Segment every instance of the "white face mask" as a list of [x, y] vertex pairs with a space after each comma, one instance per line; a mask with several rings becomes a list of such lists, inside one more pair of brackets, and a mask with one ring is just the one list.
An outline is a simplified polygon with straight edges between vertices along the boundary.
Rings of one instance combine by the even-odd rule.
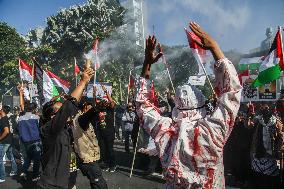
[[184, 86], [179, 86], [176, 91], [175, 102], [175, 108], [173, 109], [172, 116], [175, 122], [179, 122], [183, 119], [187, 119], [189, 121], [194, 119], [194, 120], [205, 116], [206, 113], [205, 108], [197, 109], [205, 105], [205, 98], [201, 91], [195, 87], [190, 85], [182, 85]]
[[179, 86], [176, 91], [175, 102], [177, 110], [178, 109], [195, 109], [204, 106], [205, 102], [205, 98], [201, 91], [195, 87], [190, 85], [182, 85], [184, 86]]

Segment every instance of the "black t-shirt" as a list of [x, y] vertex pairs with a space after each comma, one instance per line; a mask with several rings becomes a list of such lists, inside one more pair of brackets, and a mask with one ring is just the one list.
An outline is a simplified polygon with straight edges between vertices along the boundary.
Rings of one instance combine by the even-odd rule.
[[68, 187], [69, 170], [70, 166], [71, 142], [71, 138], [68, 130], [69, 126], [69, 121], [71, 121], [73, 116], [77, 113], [78, 109], [76, 100], [72, 98], [65, 101], [63, 105], [51, 120], [44, 124], [41, 128], [41, 136], [43, 148], [43, 152], [41, 162], [42, 162], [43, 172], [40, 179], [37, 184], [39, 186], [42, 188], [54, 188], [67, 189]]
[[5, 116], [1, 118], [0, 121], [0, 133], [2, 134], [4, 130], [5, 126], [6, 127], [9, 129], [9, 133], [5, 138], [0, 141], [0, 144], [11, 144], [12, 141], [11, 140], [10, 126], [9, 123], [8, 118], [9, 117]]

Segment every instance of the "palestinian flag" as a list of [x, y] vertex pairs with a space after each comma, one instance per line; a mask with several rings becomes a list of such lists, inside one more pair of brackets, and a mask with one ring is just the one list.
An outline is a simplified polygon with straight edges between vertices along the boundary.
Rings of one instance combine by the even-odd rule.
[[61, 87], [64, 91], [66, 93], [70, 92], [69, 91], [70, 86], [68, 82], [61, 79], [57, 76], [51, 72], [47, 70], [47, 71], [42, 70], [41, 66], [38, 63], [34, 58], [34, 74], [37, 84], [38, 92], [40, 99], [40, 101], [42, 105], [49, 101], [54, 97], [59, 95], [59, 93], [56, 87]]
[[34, 74], [35, 80], [37, 84], [38, 94], [39, 94], [40, 102], [42, 105], [46, 102], [48, 102], [45, 99], [44, 95], [43, 80], [43, 71], [41, 67], [35, 59], [35, 58], [32, 59], [34, 63]]
[[19, 68], [20, 76], [21, 80], [25, 81], [32, 82], [33, 77], [32, 70], [32, 65], [31, 67], [28, 63], [23, 60], [19, 59]]
[[44, 103], [48, 102], [49, 101], [54, 97], [59, 95], [59, 93], [54, 83], [53, 82], [52, 78], [50, 77], [48, 73], [50, 72], [43, 71], [43, 77], [42, 75], [43, 81], [43, 95], [45, 100]]
[[257, 87], [271, 82], [279, 78], [282, 70], [284, 70], [283, 54], [281, 30], [282, 30], [280, 26], [279, 29], [277, 33], [268, 54], [264, 59], [259, 68], [259, 74], [258, 76], [252, 84], [252, 87]]
[[238, 66], [238, 67], [240, 71], [251, 70], [258, 70], [263, 60], [263, 57], [254, 57], [250, 58], [242, 58], [239, 63]]
[[47, 70], [46, 73], [52, 81], [55, 86], [58, 87], [62, 88], [67, 95], [68, 91], [69, 93], [70, 83], [58, 77], [58, 76], [51, 72]]

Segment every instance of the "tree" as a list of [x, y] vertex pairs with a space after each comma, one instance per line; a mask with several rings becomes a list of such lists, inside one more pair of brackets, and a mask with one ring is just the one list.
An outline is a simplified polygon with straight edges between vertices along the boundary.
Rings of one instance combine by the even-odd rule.
[[18, 62], [17, 58], [19, 58], [23, 52], [25, 48], [25, 43], [24, 38], [17, 33], [15, 29], [7, 25], [7, 23], [0, 22], [0, 37], [1, 35], [0, 42], [0, 71], [1, 69], [0, 76], [0, 89], [2, 94], [9, 88], [10, 88], [15, 85], [18, 81]]
[[88, 0], [86, 4], [73, 6], [68, 9], [63, 9], [59, 11], [57, 15], [51, 16], [47, 18], [47, 26], [44, 31], [42, 42], [51, 46], [56, 51], [52, 55], [46, 58], [48, 63], [58, 71], [64, 67], [67, 72], [72, 68], [70, 62], [72, 62], [75, 56], [79, 62], [83, 62], [83, 54], [90, 50], [95, 39], [98, 38], [102, 40], [106, 37], [119, 26], [122, 25], [123, 20], [124, 10], [116, 0]]

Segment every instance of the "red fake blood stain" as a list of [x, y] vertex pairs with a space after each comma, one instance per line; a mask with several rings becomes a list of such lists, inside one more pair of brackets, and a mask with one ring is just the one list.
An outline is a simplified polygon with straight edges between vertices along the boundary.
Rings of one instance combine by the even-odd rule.
[[194, 137], [193, 146], [194, 148], [193, 155], [200, 155], [201, 153], [201, 151], [200, 146], [198, 142], [198, 138], [200, 134], [199, 129], [199, 127], [196, 127], [194, 130]]
[[198, 169], [197, 162], [195, 158], [195, 156], [197, 156], [201, 155], [201, 151], [200, 146], [198, 142], [198, 138], [200, 134], [199, 129], [199, 127], [197, 127], [194, 129], [194, 133], [193, 148], [193, 157], [191, 162], [192, 162], [193, 167], [194, 167], [196, 172], [198, 173]]
[[205, 185], [204, 184], [205, 189], [212, 189], [213, 179], [214, 173], [214, 169], [207, 169], [207, 175], [208, 179]]

